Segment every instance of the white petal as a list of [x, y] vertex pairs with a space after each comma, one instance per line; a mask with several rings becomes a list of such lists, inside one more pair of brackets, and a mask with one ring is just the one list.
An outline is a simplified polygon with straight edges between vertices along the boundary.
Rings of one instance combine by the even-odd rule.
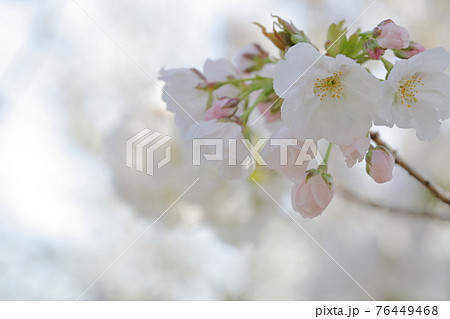
[[201, 80], [199, 76], [191, 69], [185, 68], [180, 68], [176, 69], [172, 69], [168, 70], [164, 69], [160, 70], [159, 79], [165, 81], [167, 85], [172, 86], [183, 88], [191, 88], [196, 86]]
[[422, 140], [427, 141], [434, 140], [438, 135], [440, 126], [439, 113], [431, 104], [426, 101], [419, 100], [418, 102], [413, 104], [409, 107], [398, 104], [394, 105], [393, 112], [393, 117], [396, 124], [399, 128], [415, 128], [417, 137]]
[[383, 91], [382, 84], [383, 83], [365, 69], [355, 63], [356, 65], [352, 66], [348, 65], [343, 65], [340, 69], [344, 75], [342, 79], [343, 86], [346, 92], [351, 91], [355, 96], [359, 95], [361, 100], [362, 99], [372, 103], [366, 103], [357, 107], [362, 108], [366, 107], [369, 112], [373, 113], [374, 109], [373, 108], [377, 106], [381, 95]]
[[[352, 59], [344, 55], [340, 54], [338, 54], [335, 59], [337, 65], [345, 65], [357, 67], [359, 67], [361, 66]], [[366, 73], [368, 73], [367, 70]]]
[[442, 72], [446, 69], [450, 62], [450, 52], [446, 52], [444, 48], [439, 47], [427, 50], [426, 50], [418, 54], [407, 60], [412, 64], [419, 64], [421, 67], [421, 69], [430, 72]]
[[204, 74], [208, 82], [218, 82], [227, 80], [228, 77], [235, 78], [239, 78], [239, 74], [237, 70], [231, 62], [226, 59], [222, 59], [212, 60], [208, 59], [204, 65]]
[[331, 103], [327, 101], [321, 101], [317, 98], [313, 99], [290, 99], [283, 102], [281, 113], [282, 119], [286, 126], [294, 133], [296, 137], [302, 140], [309, 138], [318, 139], [324, 138], [333, 143], [341, 145], [349, 145], [354, 139], [365, 135], [371, 126], [371, 119], [369, 114], [361, 114], [352, 112], [348, 109], [345, 100], [335, 103]]
[[402, 80], [402, 78], [409, 75], [413, 75], [417, 72], [443, 72], [450, 63], [450, 53], [446, 52], [444, 48], [436, 48], [432, 49], [426, 50], [408, 59], [397, 61], [394, 66], [389, 75], [388, 79], [398, 82]]
[[394, 102], [395, 94], [396, 90], [394, 89], [392, 81], [385, 81], [380, 84], [381, 86], [381, 91], [380, 95], [381, 97], [378, 102], [378, 106], [372, 116], [373, 121], [375, 125], [381, 125], [391, 127], [393, 126], [392, 106]]
[[203, 81], [197, 74], [190, 69], [174, 69], [172, 70], [162, 70], [160, 73], [160, 79], [166, 82], [162, 97], [167, 106], [167, 110], [174, 113], [182, 118], [181, 123], [187, 117], [190, 124], [195, 123], [190, 116], [191, 116], [198, 121], [203, 119], [203, 113], [207, 106], [208, 94], [202, 90], [196, 89], [196, 86]]
[[[254, 168], [254, 160], [251, 161], [245, 166], [240, 165], [249, 154], [246, 148], [241, 141], [242, 136], [241, 131], [241, 127], [235, 123], [231, 122], [218, 122], [214, 120], [202, 122], [199, 125], [192, 125], [186, 135], [186, 140], [199, 139], [217, 139], [221, 141], [223, 148], [223, 160], [218, 161], [212, 160], [207, 160], [201, 155], [201, 164], [216, 167], [223, 178], [228, 179], [246, 178], [250, 175]], [[216, 146], [201, 146], [201, 154], [216, 154]], [[230, 152], [229, 143], [230, 138], [236, 141], [237, 152]], [[236, 165], [229, 165], [229, 159], [232, 156]]]
[[319, 103], [318, 104], [317, 99], [311, 99], [307, 98], [303, 99], [295, 99], [291, 98], [283, 102], [281, 109], [281, 117], [283, 122], [296, 137], [302, 140], [309, 138], [316, 138], [313, 135], [313, 131], [309, 124], [312, 123], [312, 119], [317, 108]]
[[323, 103], [320, 107], [317, 113], [317, 119], [314, 124], [316, 132], [329, 141], [339, 145], [349, 145], [354, 139], [365, 135], [372, 125], [370, 114], [362, 112], [356, 112], [347, 106], [354, 101], [348, 103], [346, 99], [342, 99], [332, 104]]
[[281, 146], [270, 143], [275, 139], [295, 139], [294, 135], [287, 127], [283, 126], [271, 135], [260, 153], [266, 162], [268, 168], [282, 172], [288, 178], [295, 183], [300, 183], [308, 166], [308, 161], [297, 165], [296, 162], [301, 152], [304, 141], [296, 140], [297, 145], [286, 145], [287, 152], [286, 163], [281, 163]]
[[428, 72], [421, 75], [424, 85], [418, 87], [419, 93], [416, 95], [420, 98], [434, 104], [434, 105], [439, 111], [441, 116], [440, 117], [442, 120], [450, 118], [450, 76], [440, 72]]
[[[288, 49], [284, 60], [281, 60], [276, 64], [274, 72], [274, 89], [278, 96], [285, 98], [292, 96], [298, 89], [300, 87], [305, 84], [304, 79], [311, 77], [311, 66], [320, 56], [320, 54], [312, 45], [305, 43], [299, 43]], [[308, 72], [304, 72], [309, 68]], [[317, 61], [316, 64], [320, 62], [321, 61]]]
[[414, 105], [414, 109], [412, 111], [414, 115], [417, 120], [417, 130], [416, 134], [418, 138], [425, 141], [429, 141], [434, 140], [438, 136], [440, 128], [441, 123], [439, 120], [439, 113], [432, 109], [433, 108], [428, 108], [423, 105], [419, 102]]

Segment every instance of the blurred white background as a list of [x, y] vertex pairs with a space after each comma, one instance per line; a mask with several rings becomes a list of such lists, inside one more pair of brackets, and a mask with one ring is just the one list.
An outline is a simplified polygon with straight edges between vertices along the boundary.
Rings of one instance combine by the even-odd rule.
[[[0, 7], [0, 300], [74, 300], [199, 176], [199, 180], [123, 258], [84, 295], [83, 300], [287, 300], [369, 299], [368, 295], [283, 212], [260, 188], [248, 181], [225, 182], [212, 171], [193, 170], [187, 153], [181, 145], [171, 114], [165, 111], [159, 87], [71, 0], [2, 0]], [[292, 21], [307, 33], [316, 45], [323, 47], [328, 25], [343, 19], [351, 23], [374, 1], [290, 0], [167, 1], [145, 0], [127, 1], [77, 0], [81, 6], [155, 78], [162, 68], [195, 67], [200, 69], [207, 58], [232, 58], [239, 49], [251, 42], [257, 42], [275, 54], [275, 50], [251, 22], [258, 21], [269, 28], [272, 22], [271, 13]], [[450, 299], [450, 223], [419, 217], [408, 217], [351, 202], [338, 194], [321, 217], [311, 220], [295, 219], [376, 299]], [[428, 48], [442, 46], [449, 50], [450, 2], [446, 0], [379, 0], [357, 24], [367, 31], [388, 17], [408, 29], [412, 38]], [[383, 204], [412, 209], [420, 213], [427, 210], [449, 215], [450, 210], [432, 199], [424, 188], [397, 167], [394, 172], [394, 181], [378, 186], [365, 174], [363, 163], [347, 170], [339, 152], [335, 149], [333, 171], [336, 182]], [[413, 165], [450, 190], [450, 124], [445, 122], [438, 140], [432, 143], [419, 142], [410, 130], [382, 130], [385, 137]], [[145, 127], [173, 136], [174, 161], [151, 177], [125, 166], [125, 140]], [[291, 213], [289, 183], [280, 176], [268, 175], [260, 181]]]

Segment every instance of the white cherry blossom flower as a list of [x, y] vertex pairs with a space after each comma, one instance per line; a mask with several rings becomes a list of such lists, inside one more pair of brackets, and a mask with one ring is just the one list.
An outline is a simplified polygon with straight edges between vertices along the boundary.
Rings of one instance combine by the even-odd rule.
[[412, 128], [416, 129], [416, 134], [419, 139], [429, 141], [435, 139], [439, 132], [441, 121], [450, 118], [450, 77], [442, 72], [444, 71], [450, 62], [450, 53], [441, 48], [433, 48], [435, 49], [426, 50], [406, 60], [397, 61], [384, 84], [384, 96], [380, 103], [380, 107], [375, 124], [384, 125], [392, 127], [394, 123], [400, 128]]
[[340, 55], [335, 58], [323, 56], [311, 45], [306, 43], [299, 43], [289, 49], [285, 56], [285, 60], [279, 61], [275, 67], [274, 86], [276, 94], [285, 99], [281, 108], [281, 115], [284, 123], [301, 141], [310, 138], [317, 140], [323, 138], [340, 145], [349, 145], [357, 138], [364, 136], [372, 125], [372, 115], [378, 104], [379, 92], [379, 81], [372, 75], [350, 58]]
[[[238, 72], [232, 64], [227, 59], [220, 59], [216, 60], [207, 60], [204, 65], [203, 74], [197, 70], [185, 68], [169, 70], [162, 70], [159, 78], [165, 82], [164, 91], [162, 97], [167, 106], [168, 111], [175, 113], [175, 123], [184, 137], [191, 126], [204, 120], [204, 116], [210, 96], [209, 91], [198, 87], [205, 87], [211, 83], [225, 81], [234, 78], [239, 78]], [[224, 85], [212, 93], [213, 103], [218, 101], [222, 97], [235, 97], [239, 92], [237, 88], [231, 85]]]
[[[220, 118], [230, 116], [234, 113], [235, 109], [221, 110], [222, 104], [226, 103], [236, 97], [239, 91], [236, 87], [230, 84], [223, 85], [214, 91], [211, 96], [207, 90], [201, 88], [216, 83], [239, 78], [238, 72], [228, 60], [222, 59], [218, 60], [209, 60], [205, 62], [203, 75], [198, 71], [191, 69], [162, 70], [160, 78], [166, 82], [163, 98], [167, 105], [168, 110], [175, 113], [175, 121], [181, 132], [183, 139], [189, 143], [194, 139], [220, 139], [223, 144], [223, 157], [219, 160], [206, 160], [202, 157], [202, 165], [216, 166], [221, 176], [227, 179], [235, 179], [249, 176], [254, 168], [254, 160], [247, 161], [245, 165], [240, 165], [249, 154], [246, 147], [241, 141], [242, 137], [242, 126], [232, 121], [221, 122]], [[216, 153], [215, 146], [202, 146], [202, 154], [209, 153]], [[178, 101], [198, 123], [195, 123], [183, 109], [174, 100]], [[233, 148], [230, 153], [230, 139], [236, 146], [236, 153]], [[207, 111], [208, 102], [212, 107]], [[228, 96], [232, 99], [222, 99]]]

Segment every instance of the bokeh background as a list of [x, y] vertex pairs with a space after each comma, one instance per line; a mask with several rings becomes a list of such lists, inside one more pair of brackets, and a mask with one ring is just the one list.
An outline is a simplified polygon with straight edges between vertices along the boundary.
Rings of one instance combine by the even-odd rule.
[[[0, 300], [74, 300], [197, 178], [201, 179], [136, 244], [129, 252], [81, 298], [91, 300], [366, 300], [369, 296], [283, 212], [260, 188], [250, 181], [224, 181], [213, 170], [193, 169], [173, 121], [173, 115], [165, 111], [159, 87], [71, 0], [2, 0], [0, 7]], [[207, 58], [233, 58], [237, 51], [250, 42], [257, 42], [275, 55], [275, 50], [251, 22], [257, 21], [270, 28], [273, 13], [292, 21], [309, 35], [317, 45], [323, 45], [328, 24], [344, 19], [351, 24], [373, 1], [293, 0], [164, 1], [150, 0], [77, 0], [82, 7], [155, 78], [162, 68], [191, 67], [201, 68]], [[312, 220], [296, 219], [375, 299], [449, 300], [450, 296], [450, 222], [421, 217], [412, 217], [367, 206], [348, 199], [339, 192], [321, 217]], [[440, 46], [450, 49], [450, 2], [446, 0], [379, 0], [356, 24], [369, 31], [382, 20], [390, 18], [410, 31], [411, 38], [430, 48]], [[378, 186], [365, 174], [363, 163], [347, 170], [338, 149], [332, 153], [333, 171], [337, 185], [384, 205], [449, 216], [450, 209], [435, 201], [426, 190], [399, 168], [394, 169], [394, 181]], [[450, 190], [450, 125], [446, 122], [437, 141], [430, 143], [419, 142], [411, 130], [380, 130], [385, 138], [414, 166], [443, 186]], [[174, 160], [152, 177], [125, 166], [125, 140], [146, 127], [174, 137], [171, 143]], [[264, 175], [260, 182], [290, 213], [290, 183], [279, 175]]]

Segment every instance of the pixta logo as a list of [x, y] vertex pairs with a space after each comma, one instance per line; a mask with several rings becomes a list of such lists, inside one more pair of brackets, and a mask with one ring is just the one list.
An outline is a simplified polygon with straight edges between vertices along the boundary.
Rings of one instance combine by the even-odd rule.
[[[144, 129], [127, 140], [126, 145], [126, 166], [132, 168], [134, 163], [135, 163], [136, 170], [143, 172], [144, 170], [144, 162], [146, 162], [146, 173], [152, 176], [154, 175], [155, 153], [158, 149], [162, 148], [166, 143], [172, 139], [172, 137], [164, 135], [162, 133], [145, 128]], [[156, 169], [160, 169], [171, 161], [171, 147], [167, 146], [165, 149], [165, 154], [164, 158], [156, 162]]]

